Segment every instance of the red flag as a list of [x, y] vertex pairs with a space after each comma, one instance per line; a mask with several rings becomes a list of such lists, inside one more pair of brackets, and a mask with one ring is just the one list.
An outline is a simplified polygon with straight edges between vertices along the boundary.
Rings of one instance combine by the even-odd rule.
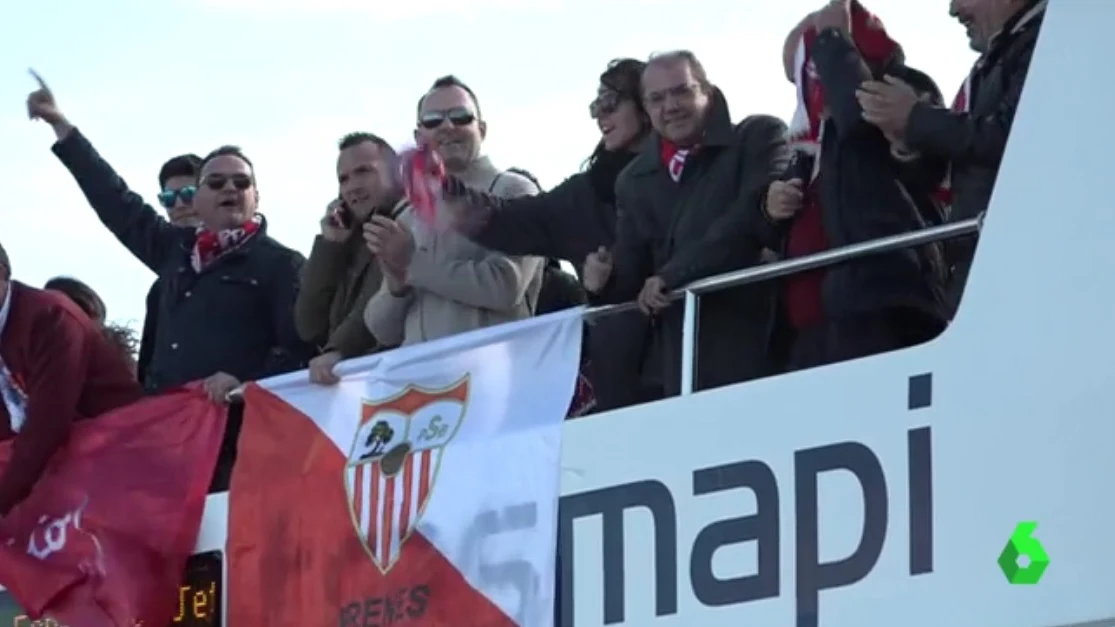
[[[208, 488], [225, 428], [225, 410], [194, 389], [143, 400], [94, 419], [76, 422], [70, 438], [27, 498], [0, 521], [0, 581], [33, 619], [46, 615], [61, 624], [88, 627], [127, 627], [170, 624], [178, 605], [177, 592], [186, 562], [195, 545]], [[12, 441], [0, 443], [0, 467], [10, 460]]]
[[[295, 627], [325, 625], [344, 627], [395, 625], [403, 627], [514, 627], [514, 621], [468, 582], [460, 570], [443, 557], [422, 533], [412, 532], [400, 507], [400, 518], [386, 514], [375, 535], [383, 547], [398, 541], [399, 554], [395, 561], [382, 560], [353, 520], [353, 504], [344, 479], [347, 459], [313, 419], [268, 390], [251, 383], [245, 388], [245, 415], [229, 495], [229, 521], [227, 542], [229, 603], [227, 624], [237, 626]], [[393, 482], [386, 483], [382, 496], [374, 493], [368, 502], [405, 504], [410, 497], [423, 498], [423, 487], [414, 492], [393, 489], [407, 482], [428, 486], [437, 470], [429, 464], [404, 465]], [[400, 404], [430, 401], [418, 393], [393, 401]], [[383, 512], [393, 512], [397, 509], [387, 505]], [[465, 393], [454, 389], [442, 394]]]

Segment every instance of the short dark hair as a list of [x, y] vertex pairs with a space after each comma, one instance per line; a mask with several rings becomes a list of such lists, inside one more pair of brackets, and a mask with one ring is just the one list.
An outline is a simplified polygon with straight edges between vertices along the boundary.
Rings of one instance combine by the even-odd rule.
[[217, 157], [226, 156], [232, 156], [238, 158], [246, 163], [249, 167], [254, 178], [254, 166], [250, 159], [245, 155], [240, 147], [235, 145], [223, 145], [207, 154], [201, 161], [197, 170], [197, 176], [200, 177], [202, 171], [207, 164]]
[[674, 51], [655, 53], [650, 56], [647, 62], [647, 67], [655, 65], [678, 63], [686, 63], [691, 69], [693, 76], [706, 91], [710, 90], [713, 86], [703, 65], [692, 51], [684, 49]]
[[472, 100], [476, 110], [476, 115], [478, 119], [483, 119], [478, 99], [472, 89], [455, 75], [449, 74], [436, 79], [428, 90], [419, 98], [416, 108], [416, 115], [420, 116], [422, 106], [427, 96], [432, 92], [438, 89], [452, 87], [456, 87], [465, 91]]
[[7, 252], [0, 243], [0, 280], [10, 280], [11, 276], [11, 264]]
[[190, 153], [182, 155], [175, 156], [163, 164], [158, 173], [158, 178], [160, 189], [164, 189], [169, 178], [184, 176], [196, 179], [201, 169], [202, 159], [197, 154]]
[[343, 151], [348, 148], [364, 143], [371, 143], [392, 155], [395, 155], [395, 150], [388, 142], [378, 135], [372, 133], [359, 131], [349, 133], [342, 137], [338, 143], [338, 149]]

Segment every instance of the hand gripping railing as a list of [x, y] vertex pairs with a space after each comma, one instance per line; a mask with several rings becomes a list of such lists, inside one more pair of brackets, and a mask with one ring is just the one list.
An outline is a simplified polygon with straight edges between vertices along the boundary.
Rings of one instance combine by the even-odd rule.
[[[739, 286], [787, 276], [845, 262], [853, 259], [910, 248], [979, 233], [982, 227], [984, 213], [974, 218], [832, 249], [816, 254], [760, 265], [699, 280], [671, 293], [671, 300], [684, 298], [682, 345], [681, 395], [693, 393], [696, 364], [696, 340], [699, 296]], [[585, 319], [589, 321], [636, 308], [635, 302], [592, 307], [586, 311]], [[229, 401], [238, 400], [242, 395], [239, 387], [228, 395]]]
[[[682, 341], [681, 395], [693, 393], [696, 364], [696, 343], [699, 296], [705, 294], [830, 266], [858, 258], [905, 249], [978, 233], [982, 227], [984, 214], [974, 218], [832, 249], [811, 255], [760, 265], [699, 280], [671, 293], [671, 299], [684, 298]], [[634, 309], [634, 302], [590, 308], [586, 313], [586, 319], [593, 319]]]

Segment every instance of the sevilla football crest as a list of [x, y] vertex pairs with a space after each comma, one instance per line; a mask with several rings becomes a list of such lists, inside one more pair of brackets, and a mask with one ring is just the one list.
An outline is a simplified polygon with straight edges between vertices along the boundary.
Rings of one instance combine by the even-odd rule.
[[466, 411], [469, 387], [468, 375], [446, 389], [434, 390], [409, 385], [395, 396], [380, 400], [364, 402], [360, 424], [346, 466], [344, 476], [350, 511], [355, 529], [375, 565], [385, 573], [395, 564], [405, 543], [421, 517], [432, 493], [444, 448], [458, 432]]

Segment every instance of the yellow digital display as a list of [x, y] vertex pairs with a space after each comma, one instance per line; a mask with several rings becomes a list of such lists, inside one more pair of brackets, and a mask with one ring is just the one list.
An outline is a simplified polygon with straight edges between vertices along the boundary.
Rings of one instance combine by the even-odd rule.
[[[192, 555], [188, 562], [183, 582], [179, 588], [176, 613], [167, 627], [223, 627], [221, 616], [221, 600], [223, 583], [222, 564], [222, 555], [220, 551]], [[48, 617], [32, 620], [24, 613], [15, 600], [7, 591], [0, 591], [0, 627], [71, 627]], [[145, 627], [140, 622], [135, 627]]]

